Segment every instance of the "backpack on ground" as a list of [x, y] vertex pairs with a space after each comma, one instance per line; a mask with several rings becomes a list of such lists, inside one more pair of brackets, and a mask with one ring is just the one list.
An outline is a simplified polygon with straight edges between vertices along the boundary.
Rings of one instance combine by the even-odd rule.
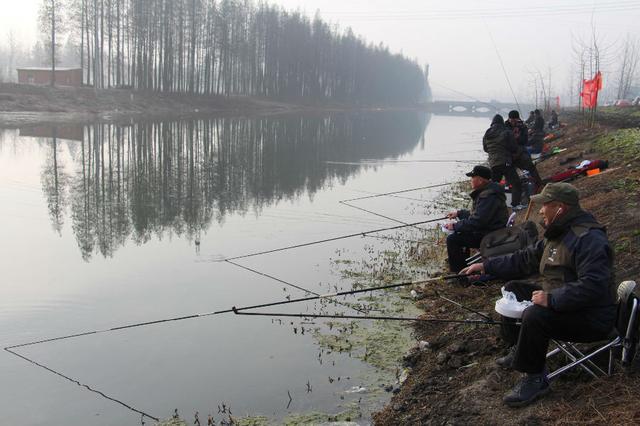
[[519, 225], [499, 229], [486, 235], [481, 241], [479, 250], [483, 259], [512, 253], [518, 250], [522, 249], [535, 242], [538, 236], [538, 231], [535, 223], [530, 220]]

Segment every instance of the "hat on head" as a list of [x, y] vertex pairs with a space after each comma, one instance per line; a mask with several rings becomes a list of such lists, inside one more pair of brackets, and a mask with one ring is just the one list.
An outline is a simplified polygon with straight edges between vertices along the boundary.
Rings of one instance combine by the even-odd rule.
[[540, 202], [545, 203], [553, 201], [557, 201], [572, 206], [577, 206], [579, 203], [579, 194], [577, 189], [573, 185], [566, 183], [548, 183], [539, 194], [531, 196], [530, 199], [533, 202]]
[[500, 114], [496, 114], [493, 118], [491, 124], [492, 125], [498, 124], [503, 125], [504, 125], [504, 119]]
[[512, 119], [516, 119], [520, 118], [519, 113], [517, 110], [513, 110], [508, 113], [508, 118]]
[[492, 170], [487, 167], [478, 165], [479, 166], [474, 166], [473, 170], [470, 172], [466, 173], [466, 176], [471, 177], [478, 176], [486, 179], [489, 180], [491, 179], [491, 171]]

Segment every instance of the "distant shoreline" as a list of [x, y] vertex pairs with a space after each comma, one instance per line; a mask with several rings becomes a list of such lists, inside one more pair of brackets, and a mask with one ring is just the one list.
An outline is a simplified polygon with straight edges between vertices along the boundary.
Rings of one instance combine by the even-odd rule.
[[127, 89], [94, 89], [90, 87], [55, 87], [8, 83], [0, 83], [0, 128], [16, 128], [27, 125], [42, 124], [74, 124], [94, 122], [123, 123], [134, 121], [193, 118], [259, 116], [294, 113], [335, 112], [401, 109], [414, 110], [423, 108], [413, 106], [401, 107], [356, 106], [332, 103], [302, 104], [245, 96], [233, 96], [189, 95], [185, 94], [138, 91]]

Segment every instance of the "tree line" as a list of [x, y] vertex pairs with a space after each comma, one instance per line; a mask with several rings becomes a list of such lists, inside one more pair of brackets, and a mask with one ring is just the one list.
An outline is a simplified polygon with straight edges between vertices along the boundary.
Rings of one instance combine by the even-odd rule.
[[127, 88], [165, 92], [216, 95], [245, 95], [284, 99], [333, 100], [341, 102], [399, 104], [415, 103], [426, 99], [429, 95], [426, 72], [415, 62], [399, 54], [393, 54], [384, 45], [371, 45], [348, 29], [343, 32], [325, 22], [317, 15], [313, 18], [262, 2], [255, 4], [250, 0], [43, 0], [40, 15], [40, 26], [47, 45], [55, 52], [56, 46], [51, 40], [64, 34], [73, 39], [78, 49], [79, 62], [84, 71], [84, 83], [97, 88]]

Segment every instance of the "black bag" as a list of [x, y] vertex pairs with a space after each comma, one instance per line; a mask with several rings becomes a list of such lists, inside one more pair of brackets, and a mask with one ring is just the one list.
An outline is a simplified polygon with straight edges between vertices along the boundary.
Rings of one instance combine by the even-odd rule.
[[486, 235], [481, 241], [479, 250], [483, 259], [512, 253], [518, 250], [522, 249], [535, 242], [538, 236], [538, 231], [535, 223], [530, 220], [519, 225], [515, 225], [511, 227], [501, 228]]

